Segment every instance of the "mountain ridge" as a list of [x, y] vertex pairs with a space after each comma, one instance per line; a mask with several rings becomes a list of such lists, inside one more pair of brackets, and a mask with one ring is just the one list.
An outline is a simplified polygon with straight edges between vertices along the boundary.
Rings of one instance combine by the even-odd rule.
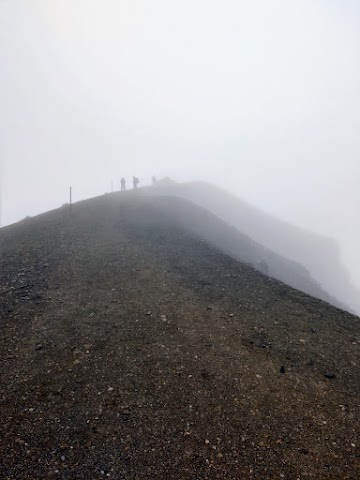
[[[184, 226], [202, 219], [204, 211], [186, 202], [171, 198], [158, 199], [131, 192], [127, 195], [111, 194], [75, 204], [70, 218], [68, 206], [0, 230], [0, 392], [0, 476], [7, 479], [56, 478], [176, 479], [253, 479], [310, 477], [331, 480], [355, 479], [360, 466], [356, 450], [359, 428], [359, 318], [311, 297], [255, 270], [252, 266], [234, 260]], [[218, 225], [211, 214], [208, 222]]]
[[152, 194], [165, 195], [174, 195], [188, 200], [204, 208], [254, 241], [283, 258], [294, 262], [306, 270], [313, 280], [319, 284], [326, 294], [320, 295], [304, 287], [303, 283], [283, 274], [282, 268], [272, 269], [272, 273], [274, 277], [294, 287], [328, 301], [331, 296], [333, 304], [349, 310], [360, 313], [360, 293], [351, 282], [347, 271], [341, 262], [339, 249], [334, 239], [314, 233], [284, 221], [213, 185], [202, 182], [193, 182], [181, 184], [163, 182], [158, 188], [152, 190]]

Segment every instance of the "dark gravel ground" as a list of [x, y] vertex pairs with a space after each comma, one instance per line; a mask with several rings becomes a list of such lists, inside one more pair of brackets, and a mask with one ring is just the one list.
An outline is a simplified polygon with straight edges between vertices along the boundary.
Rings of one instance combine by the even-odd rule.
[[360, 319], [281, 284], [236, 261], [184, 230], [171, 213], [171, 205], [188, 210], [189, 219], [195, 210], [181, 200], [112, 194], [75, 205], [71, 219], [66, 207], [0, 230], [0, 479], [8, 479], [164, 479], [189, 480], [222, 479], [279, 479], [360, 479], [359, 427], [360, 399]]

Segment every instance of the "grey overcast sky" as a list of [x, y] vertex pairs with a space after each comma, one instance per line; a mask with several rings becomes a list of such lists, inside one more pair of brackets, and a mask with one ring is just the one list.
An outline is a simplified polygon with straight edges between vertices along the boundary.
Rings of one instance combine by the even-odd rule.
[[168, 175], [179, 181], [202, 179], [226, 188], [252, 203], [293, 223], [336, 238], [341, 246], [343, 259], [360, 287], [360, 227], [359, 216], [360, 194], [360, 2], [356, 0], [79, 0], [0, 0], [0, 115], [2, 222], [7, 224], [66, 203], [69, 184], [73, 184], [75, 198], [85, 198], [109, 191], [111, 179], [137, 174], [145, 184], [153, 176]]

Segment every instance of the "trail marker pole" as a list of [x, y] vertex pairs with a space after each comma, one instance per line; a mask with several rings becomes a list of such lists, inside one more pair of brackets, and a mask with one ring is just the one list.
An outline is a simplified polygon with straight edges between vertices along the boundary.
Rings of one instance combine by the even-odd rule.
[[72, 188], [70, 185], [70, 216], [72, 213]]
[[3, 191], [3, 174], [2, 163], [0, 160], [0, 228], [1, 228], [3, 224], [2, 225], [3, 203], [3, 198], [4, 200]]

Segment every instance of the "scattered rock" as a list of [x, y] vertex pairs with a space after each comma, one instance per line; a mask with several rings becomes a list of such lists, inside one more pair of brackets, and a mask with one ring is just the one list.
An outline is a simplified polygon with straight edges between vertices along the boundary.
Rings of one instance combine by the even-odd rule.
[[265, 349], [268, 348], [268, 349], [272, 348], [272, 344], [269, 342], [260, 342], [258, 343], [253, 343], [259, 348]]
[[211, 378], [212, 375], [211, 374], [208, 370], [204, 369], [201, 371], [201, 375], [204, 379], [208, 379]]

